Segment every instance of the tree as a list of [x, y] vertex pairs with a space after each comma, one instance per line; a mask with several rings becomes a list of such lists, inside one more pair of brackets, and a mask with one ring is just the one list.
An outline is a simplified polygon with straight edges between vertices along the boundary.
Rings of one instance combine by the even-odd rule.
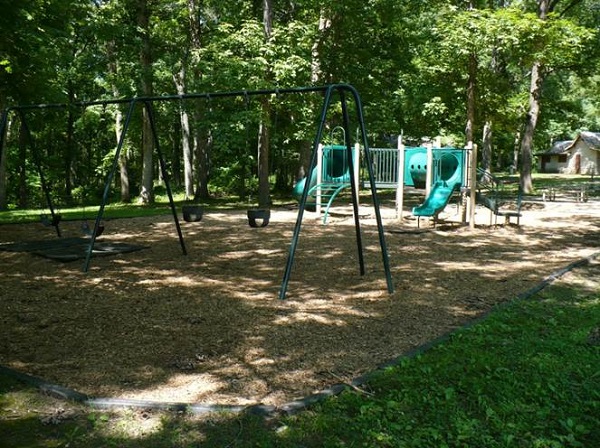
[[[143, 96], [149, 97], [153, 96], [153, 79], [151, 30], [150, 25], [151, 12], [150, 7], [149, 0], [136, 0], [136, 20], [140, 43], [139, 53], [139, 57], [141, 73], [141, 92]], [[154, 142], [148, 109], [145, 106], [142, 110], [143, 123], [142, 138], [142, 176], [140, 196], [141, 203], [154, 203], [154, 190], [153, 185], [154, 179], [153, 166]]]
[[570, 65], [581, 53], [586, 41], [591, 38], [591, 34], [585, 28], [577, 28], [572, 23], [565, 20], [561, 21], [549, 16], [560, 6], [564, 7], [558, 17], [582, 3], [582, 0], [569, 0], [562, 2], [558, 0], [537, 0], [537, 15], [540, 21], [547, 25], [544, 30], [543, 38], [546, 44], [539, 52], [532, 65], [530, 78], [529, 99], [529, 104], [524, 127], [520, 144], [521, 160], [520, 186], [524, 193], [533, 193], [532, 173], [533, 169], [533, 149], [534, 135], [540, 114], [542, 99], [542, 89], [545, 79], [550, 71], [566, 65]]
[[[598, 88], [592, 70], [600, 46], [587, 29], [597, 26], [597, 0], [546, 0], [549, 11], [544, 21], [530, 7], [540, 1], [440, 0], [429, 2], [388, 0], [329, 2], [314, 0], [276, 2], [269, 0], [95, 0], [86, 3], [73, 0], [24, 0], [13, 5], [0, 0], [5, 12], [0, 18], [4, 39], [0, 41], [0, 106], [22, 103], [61, 102], [161, 94], [237, 90], [345, 82], [353, 84], [361, 93], [370, 140], [379, 144], [388, 141], [387, 136], [401, 133], [418, 138], [439, 135], [485, 141], [485, 167], [510, 160], [515, 133], [530, 137], [530, 146], [557, 133], [595, 125], [598, 104], [588, 92]], [[276, 179], [276, 188], [289, 188], [298, 166], [306, 167], [318, 114], [319, 98], [315, 96], [187, 101], [155, 104], [157, 137], [166, 154], [174, 179], [181, 179], [186, 197], [205, 198], [209, 193], [208, 186], [242, 194], [257, 194], [260, 207], [268, 206], [272, 174]], [[93, 185], [106, 171], [112, 154], [105, 153], [121, 135], [121, 109], [110, 106], [104, 112], [70, 110], [61, 117], [49, 115], [30, 124], [37, 140], [43, 142], [51, 183], [59, 195], [79, 195], [78, 182]], [[133, 116], [119, 164], [121, 199], [130, 200], [129, 184], [143, 186], [146, 201], [151, 201], [155, 167], [153, 137], [146, 117]], [[0, 206], [17, 199], [18, 132], [16, 126], [8, 135], [7, 157], [0, 161]], [[544, 111], [526, 131], [523, 116], [532, 109], [527, 102], [532, 87], [530, 70], [538, 60], [541, 76], [538, 105], [544, 100]], [[585, 72], [578, 58], [589, 41], [589, 71]], [[25, 185], [35, 185], [35, 175], [29, 170]], [[94, 132], [112, 132], [109, 143]], [[112, 114], [115, 123], [105, 124], [106, 113]]]
[[[261, 115], [258, 134], [258, 205], [261, 209], [270, 207], [269, 165], [270, 137], [271, 106], [269, 97], [264, 96], [261, 101]], [[268, 51], [271, 42], [273, 31], [273, 9], [272, 0], [263, 0], [263, 20], [265, 47]], [[265, 78], [268, 82], [272, 80], [272, 70], [270, 65], [269, 56], [266, 57]]]

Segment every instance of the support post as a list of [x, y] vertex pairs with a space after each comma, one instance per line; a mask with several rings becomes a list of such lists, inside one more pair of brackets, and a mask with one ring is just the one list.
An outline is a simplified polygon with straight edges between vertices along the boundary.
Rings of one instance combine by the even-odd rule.
[[159, 164], [169, 200], [171, 210], [183, 255], [187, 255], [187, 251], [182, 233], [177, 211], [176, 209], [170, 184], [169, 176], [165, 160], [159, 143], [158, 134], [156, 128], [154, 114], [154, 110], [151, 102], [144, 102], [144, 106], [147, 110], [150, 124], [152, 131], [154, 142], [159, 161]]
[[397, 156], [397, 175], [396, 182], [397, 180], [396, 191], [396, 218], [401, 221], [403, 217], [404, 184], [404, 178], [405, 172], [404, 168], [405, 162], [405, 147], [402, 142], [402, 135], [398, 135]]
[[41, 161], [37, 149], [34, 144], [32, 135], [26, 120], [23, 111], [20, 111], [20, 120], [28, 142], [40, 179], [41, 186], [49, 209], [51, 214], [51, 223], [55, 228], [58, 237], [61, 237], [60, 224], [60, 216], [57, 214], [52, 201], [50, 191], [41, 165]]
[[475, 219], [476, 199], [477, 177], [477, 145], [469, 141], [469, 147], [471, 147], [470, 175], [469, 190], [470, 194], [469, 207], [469, 223], [470, 229], [475, 229]]
[[84, 262], [83, 271], [88, 272], [91, 259], [96, 238], [99, 234], [99, 230], [110, 191], [110, 187], [115, 173], [117, 169], [118, 163], [123, 146], [126, 133], [130, 125], [131, 120], [137, 101], [134, 99], [130, 101], [129, 108], [116, 150], [112, 165], [107, 177], [101, 203], [95, 220], [94, 227]]
[[[360, 220], [358, 204], [358, 198], [356, 180], [352, 175], [351, 180], [352, 200], [354, 215], [357, 249], [359, 264], [360, 275], [365, 275], [365, 270], [362, 237], [360, 226]], [[345, 136], [345, 140], [347, 158], [349, 165], [349, 171], [354, 173], [352, 148], [350, 140], [350, 121], [346, 99], [344, 90], [340, 90], [339, 93], [341, 102], [344, 127], [346, 129]], [[364, 122], [360, 124], [364, 126]]]
[[[371, 188], [372, 199], [377, 223], [379, 239], [382, 254], [382, 258], [389, 294], [393, 293], [394, 289], [380, 211], [373, 170], [371, 154], [369, 149], [361, 101], [357, 91], [350, 85], [331, 85], [326, 88], [318, 128], [314, 142], [309, 173], [316, 166], [317, 160], [318, 144], [322, 138], [328, 109], [331, 103], [332, 91], [337, 90], [340, 94], [345, 125], [346, 135], [350, 134], [347, 120], [348, 114], [343, 91], [347, 90], [352, 93], [356, 106], [357, 117], [363, 145], [365, 152], [365, 162], [368, 172]], [[279, 293], [279, 299], [285, 299], [297, 246], [309, 188], [309, 182], [305, 182], [291, 244], [281, 287]], [[362, 244], [360, 238], [360, 233], [357, 198], [354, 193], [356, 186], [352, 185], [354, 210], [357, 233], [357, 243], [361, 266], [361, 276], [364, 272], [364, 267], [362, 263]], [[347, 141], [346, 147], [351, 151], [350, 145]]]
[[427, 163], [426, 172], [426, 181], [425, 196], [428, 197], [430, 196], [433, 177], [433, 151], [432, 147], [429, 143], [426, 147], [426, 165]]
[[[321, 211], [322, 193], [321, 186], [322, 182], [323, 166], [323, 145], [319, 143], [317, 149], [316, 180], [316, 193], [315, 198], [316, 202], [315, 206], [316, 216], [316, 220], [320, 219]], [[307, 179], [307, 185], [310, 181], [310, 179]], [[310, 174], [313, 171], [309, 171]]]
[[355, 193], [357, 198], [357, 202], [359, 202], [360, 176], [360, 145], [357, 141], [354, 146], [353, 161], [353, 166], [354, 170], [353, 174], [355, 181]]
[[386, 278], [387, 286], [390, 295], [394, 292], [393, 280], [391, 274], [389, 259], [381, 215], [379, 200], [377, 195], [372, 156], [369, 148], [363, 111], [362, 103], [358, 92], [352, 86], [347, 86], [352, 92], [356, 106], [356, 112], [364, 148], [365, 148], [365, 162], [371, 187], [371, 194], [377, 225], [379, 241], [381, 250], [382, 260]]

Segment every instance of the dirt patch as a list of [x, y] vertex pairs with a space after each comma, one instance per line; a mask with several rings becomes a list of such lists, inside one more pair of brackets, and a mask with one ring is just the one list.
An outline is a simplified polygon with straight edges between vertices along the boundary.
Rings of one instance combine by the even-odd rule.
[[[0, 306], [0, 364], [94, 396], [198, 403], [279, 405], [365, 373], [411, 349], [464, 324], [499, 303], [514, 298], [565, 265], [600, 250], [600, 202], [536, 202], [525, 208], [521, 226], [489, 226], [489, 215], [485, 208], [477, 211], [478, 228], [471, 230], [456, 224], [455, 207], [448, 206], [447, 223], [417, 231], [415, 220], [396, 221], [390, 208], [382, 210], [395, 292], [388, 295], [376, 226], [369, 209], [361, 210], [366, 274], [360, 277], [353, 219], [341, 209], [325, 227], [309, 212], [305, 216], [286, 301], [277, 300], [297, 211], [275, 208], [268, 227], [249, 228], [244, 212], [205, 213], [202, 222], [181, 223], [189, 255], [183, 256], [172, 220], [166, 217], [108, 221], [100, 242], [142, 245], [145, 250], [93, 259], [88, 273], [82, 272], [82, 262], [61, 263], [27, 253], [0, 251]], [[54, 230], [31, 224], [0, 226], [0, 244], [55, 238]], [[61, 226], [65, 237], [80, 236], [80, 223], [66, 222]]]

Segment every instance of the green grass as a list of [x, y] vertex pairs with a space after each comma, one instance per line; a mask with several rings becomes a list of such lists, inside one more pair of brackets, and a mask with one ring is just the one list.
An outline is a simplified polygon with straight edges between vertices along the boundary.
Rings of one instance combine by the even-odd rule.
[[[548, 448], [579, 447], [592, 448], [600, 446], [600, 334], [600, 279], [568, 285], [560, 282], [543, 290], [532, 298], [510, 303], [475, 325], [454, 333], [447, 341], [416, 357], [404, 359], [397, 365], [375, 373], [362, 393], [351, 390], [295, 416], [265, 421], [250, 415], [217, 415], [198, 417], [183, 413], [130, 410], [115, 412], [94, 410], [44, 397], [25, 385], [0, 376], [0, 441], [7, 447], [386, 447], [469, 447], [478, 448], [507, 447]], [[578, 276], [585, 278], [585, 269]]]
[[300, 416], [290, 431], [290, 440], [299, 440], [302, 436], [310, 438], [310, 446], [444, 447], [600, 447], [600, 345], [589, 341], [589, 334], [600, 325], [600, 293], [556, 287], [540, 294], [533, 300], [517, 303], [472, 328], [457, 333], [446, 343], [417, 358], [403, 361], [400, 365], [377, 374], [370, 384], [375, 397], [366, 397], [353, 393], [347, 393], [328, 402], [309, 416]]
[[[157, 196], [154, 204], [141, 204], [137, 202], [127, 203], [116, 203], [106, 205], [103, 215], [103, 219], [131, 218], [149, 216], [166, 215], [171, 213], [169, 201], [167, 196]], [[39, 209], [19, 209], [11, 208], [0, 212], [0, 224], [7, 224], [39, 222], [41, 215], [51, 216], [48, 208]], [[55, 213], [60, 214], [62, 221], [83, 220], [95, 220], [100, 206], [98, 205], [72, 207], [62, 206], [55, 206]], [[257, 205], [249, 201], [243, 201], [236, 197], [226, 196], [212, 198], [198, 202], [207, 210], [218, 210], [251, 208]], [[191, 202], [184, 200], [182, 195], [177, 195], [173, 197], [176, 209], [180, 214], [181, 206]], [[272, 200], [275, 205], [292, 202], [291, 199], [274, 194]]]
[[[129, 218], [145, 216], [165, 215], [171, 213], [167, 194], [157, 195], [155, 203], [150, 205], [141, 204], [136, 201], [129, 203], [111, 203], [105, 207], [103, 218], [108, 219]], [[574, 175], [542, 174], [534, 174], [534, 186], [537, 192], [550, 188], [563, 189], [572, 189], [582, 185], [595, 186], [589, 192], [589, 196], [600, 196], [600, 185], [598, 179], [591, 180], [590, 176]], [[38, 222], [40, 221], [40, 215], [50, 215], [48, 208], [28, 209], [17, 209], [12, 207], [5, 211], [0, 211], [0, 224]], [[216, 209], [237, 209], [250, 208], [256, 205], [252, 200], [241, 200], [237, 197], [231, 196], [218, 196], [200, 202], [207, 210]], [[61, 220], [94, 220], [100, 205], [90, 205], [77, 207], [55, 206], [55, 212], [61, 215]], [[498, 177], [507, 183], [503, 187], [503, 193], [517, 195], [519, 175], [512, 175], [497, 173]], [[288, 203], [296, 203], [289, 194], [275, 193], [272, 197], [273, 204], [278, 205]], [[380, 189], [378, 194], [381, 201], [393, 201], [396, 193], [391, 189]], [[174, 201], [177, 209], [180, 210], [181, 206], [186, 203], [181, 193], [174, 193]], [[362, 190], [361, 195], [361, 203], [370, 203], [370, 191]], [[342, 197], [349, 197], [348, 192]]]

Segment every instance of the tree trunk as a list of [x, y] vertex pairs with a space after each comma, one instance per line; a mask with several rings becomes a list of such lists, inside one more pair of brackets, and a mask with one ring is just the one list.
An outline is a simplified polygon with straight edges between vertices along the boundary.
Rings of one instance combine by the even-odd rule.
[[540, 111], [540, 99], [543, 80], [544, 80], [542, 63], [537, 62], [532, 66], [531, 79], [531, 85], [529, 95], [529, 111], [527, 115], [525, 125], [520, 144], [521, 162], [520, 185], [524, 193], [533, 193], [532, 171], [533, 167], [533, 139]]
[[517, 168], [519, 164], [520, 145], [521, 137], [521, 131], [518, 131], [515, 133], [515, 137], [513, 145], [512, 164], [511, 162], [510, 170], [511, 174], [512, 174], [517, 171]]
[[492, 124], [490, 121], [486, 121], [484, 125], [483, 133], [482, 156], [481, 168], [486, 171], [491, 171], [491, 167], [492, 165], [491, 161], [492, 151]]
[[[521, 161], [520, 186], [524, 193], [533, 193], [533, 188], [532, 172], [533, 168], [533, 143], [534, 135], [540, 111], [542, 87], [544, 79], [544, 67], [540, 61], [535, 61], [531, 71], [531, 75], [529, 97], [529, 110], [527, 114], [520, 145]], [[538, 17], [542, 20], [546, 20], [550, 9], [550, 0], [538, 0]], [[556, 0], [553, 5], [558, 3]]]
[[[194, 144], [196, 156], [197, 167], [197, 183], [194, 198], [196, 201], [209, 198], [208, 180], [209, 178], [210, 154], [213, 143], [211, 129], [204, 129], [203, 131], [195, 134], [195, 140]], [[210, 109], [206, 112], [209, 113]]]
[[[27, 174], [26, 170], [27, 150], [27, 143], [26, 128], [22, 118], [21, 117], [20, 123], [19, 140], [18, 138], [19, 152], [18, 175], [19, 194], [18, 197], [18, 204], [19, 208], [27, 208]], [[42, 198], [42, 204], [44, 203]], [[39, 206], [41, 204], [35, 204]]]
[[[143, 96], [153, 96], [153, 78], [151, 48], [150, 33], [150, 12], [147, 0], [138, 0], [137, 23], [141, 40], [140, 60], [142, 73], [142, 92]], [[153, 164], [154, 144], [148, 111], [144, 106], [142, 114], [143, 123], [142, 130], [142, 182], [140, 194], [140, 201], [143, 203], [154, 203], [154, 198], [153, 184], [154, 178], [154, 168]]]
[[[118, 161], [120, 192], [120, 200], [124, 203], [131, 203], [131, 196], [128, 169], [128, 156], [124, 146], [121, 151]], [[106, 45], [106, 49], [108, 61], [108, 72], [113, 80], [111, 86], [112, 93], [114, 98], [120, 98], [120, 93], [115, 80], [118, 74], [118, 64], [116, 56], [116, 44], [114, 40], [110, 40]], [[121, 110], [120, 105], [116, 105], [114, 114], [115, 126], [115, 132], [116, 146], [120, 141], [122, 130], [123, 114]]]
[[[8, 200], [6, 176], [6, 168], [8, 155], [6, 142], [8, 138], [9, 132], [8, 133], [9, 121], [7, 116], [7, 120], [0, 136], [0, 212], [8, 209]], [[0, 96], [0, 110], [4, 111], [5, 102], [1, 93]], [[4, 117], [0, 114], [0, 121]]]
[[[66, 138], [65, 151], [63, 160], [64, 164], [65, 192], [65, 199], [69, 204], [72, 200], [72, 191], [73, 187], [72, 178], [72, 170], [75, 151], [74, 144], [74, 122], [75, 120], [72, 107], [69, 107], [68, 112]], [[73, 88], [72, 81], [68, 80], [68, 94], [69, 106], [75, 102], [75, 93]]]
[[[321, 43], [327, 31], [331, 28], [332, 24], [331, 20], [324, 9], [321, 9], [320, 14], [318, 28], [318, 35], [316, 40], [313, 44], [311, 50], [311, 84], [316, 85], [322, 81], [323, 75], [321, 64], [320, 51]], [[297, 179], [301, 179], [310, 174], [308, 172], [311, 157], [311, 152], [313, 148], [311, 142], [300, 142], [300, 153], [299, 164], [297, 172]]]
[[[268, 97], [264, 97], [261, 103], [261, 120], [259, 124], [258, 143], [258, 204], [259, 208], [268, 208], [270, 204], [269, 165], [270, 137], [270, 118], [271, 112], [270, 101]], [[263, 17], [264, 33], [266, 45], [270, 44], [272, 33], [273, 19], [272, 0], [263, 0]], [[270, 80], [272, 75], [269, 64], [266, 70], [265, 79]]]
[[[2, 146], [0, 150], [0, 207], [0, 211], [5, 211], [8, 207], [6, 181], [6, 167], [7, 153], [6, 146]], [[0, 136], [0, 141], [2, 140], [2, 136]]]
[[[130, 203], [131, 199], [130, 186], [128, 170], [128, 160], [126, 148], [123, 147], [119, 156], [118, 163], [119, 168], [120, 190], [121, 202], [126, 203]], [[121, 109], [117, 106], [115, 114], [115, 135], [117, 146], [121, 138], [123, 115]]]
[[[191, 146], [191, 139], [189, 114], [187, 110], [185, 102], [179, 102], [179, 109], [181, 132], [181, 139], [183, 155], [184, 171], [185, 200], [188, 200], [194, 196], [193, 167], [193, 154]], [[177, 93], [182, 96], [185, 92], [185, 68], [183, 64], [178, 74], [174, 74], [173, 78], [176, 88]]]
[[475, 54], [471, 53], [469, 57], [468, 68], [467, 95], [467, 121], [465, 129], [465, 133], [466, 143], [474, 142], [475, 107], [476, 96], [476, 92], [477, 60]]
[[[190, 142], [192, 155], [196, 155], [192, 165], [193, 174], [195, 172], [195, 183], [194, 200], [198, 201], [204, 199], [208, 199], [209, 195], [208, 183], [209, 175], [210, 152], [212, 145], [212, 135], [208, 125], [201, 125], [202, 118], [207, 122], [207, 117], [210, 113], [212, 105], [208, 104], [203, 107], [200, 102], [195, 102], [195, 106], [191, 111], [191, 116], [192, 122], [196, 124], [190, 127]], [[189, 65], [189, 71], [192, 75], [192, 88], [198, 88], [202, 78], [202, 74], [199, 68], [199, 55], [202, 48], [202, 32], [198, 18], [201, 12], [202, 2], [197, 0], [187, 0], [188, 14], [188, 21], [190, 36], [191, 58], [184, 63]]]
[[271, 110], [269, 98], [265, 97], [261, 102], [262, 112], [262, 118], [259, 125], [258, 142], [258, 204], [259, 208], [269, 208], [271, 203], [270, 196], [269, 173], [270, 125], [270, 118]]

